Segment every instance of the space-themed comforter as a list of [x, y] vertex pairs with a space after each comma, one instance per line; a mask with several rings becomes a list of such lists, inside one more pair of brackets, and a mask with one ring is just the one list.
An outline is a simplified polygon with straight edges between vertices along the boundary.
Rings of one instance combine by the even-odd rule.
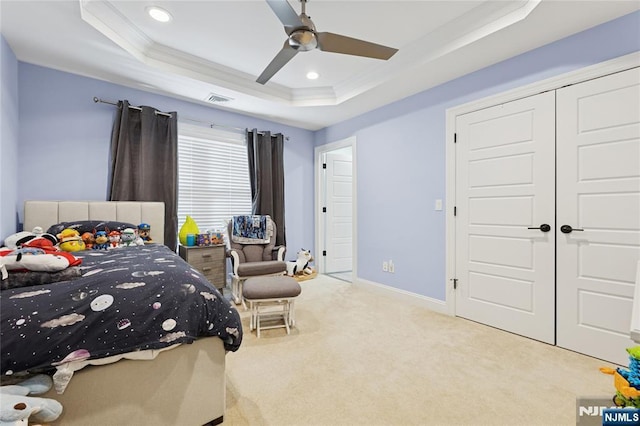
[[201, 274], [165, 246], [152, 244], [138, 247], [125, 247], [112, 250], [89, 250], [73, 253], [82, 259], [82, 277], [67, 281], [0, 291], [0, 316], [1, 374], [6, 375], [24, 371], [37, 372], [53, 369], [67, 362], [100, 358], [141, 350], [165, 348], [180, 343], [189, 343], [199, 337], [216, 336], [222, 339], [227, 350], [236, 351], [242, 342], [242, 328], [238, 312]]

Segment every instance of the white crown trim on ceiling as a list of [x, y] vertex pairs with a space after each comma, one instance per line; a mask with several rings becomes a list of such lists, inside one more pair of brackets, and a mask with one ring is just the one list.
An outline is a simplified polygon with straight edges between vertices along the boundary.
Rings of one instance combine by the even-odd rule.
[[[255, 82], [255, 76], [195, 56], [169, 47], [156, 42], [124, 16], [108, 0], [80, 0], [80, 12], [83, 20], [141, 62], [155, 68], [191, 78], [219, 87], [224, 96], [235, 97], [240, 93], [293, 106], [324, 106], [341, 104], [403, 73], [449, 54], [524, 19], [540, 4], [541, 0], [517, 0], [506, 2], [485, 1], [469, 11], [406, 45], [400, 47], [400, 51], [388, 61], [383, 61], [333, 86], [294, 89], [275, 83], [261, 85]], [[461, 36], [459, 28], [467, 28]]]

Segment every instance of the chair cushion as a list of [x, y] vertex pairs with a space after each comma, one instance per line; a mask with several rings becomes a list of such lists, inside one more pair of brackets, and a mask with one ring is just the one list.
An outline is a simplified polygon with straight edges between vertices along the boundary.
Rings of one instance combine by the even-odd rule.
[[256, 262], [250, 262], [242, 263], [238, 265], [238, 277], [251, 277], [263, 275], [274, 274], [286, 271], [286, 263], [283, 261], [260, 261]]
[[301, 287], [295, 279], [287, 276], [273, 276], [269, 277], [256, 277], [247, 279], [243, 285], [243, 296], [247, 299], [252, 300], [297, 297], [301, 292]]

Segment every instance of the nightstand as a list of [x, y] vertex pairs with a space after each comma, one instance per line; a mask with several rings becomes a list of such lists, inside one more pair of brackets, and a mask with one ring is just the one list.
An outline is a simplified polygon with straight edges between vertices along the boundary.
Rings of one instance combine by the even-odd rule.
[[220, 290], [226, 286], [226, 245], [206, 246], [188, 246], [179, 245], [179, 256], [203, 274], [214, 286]]

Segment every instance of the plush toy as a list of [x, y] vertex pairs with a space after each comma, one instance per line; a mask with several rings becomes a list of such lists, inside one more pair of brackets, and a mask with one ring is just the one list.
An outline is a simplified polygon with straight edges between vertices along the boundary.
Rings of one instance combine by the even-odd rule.
[[93, 249], [97, 250], [104, 249], [102, 250], [107, 250], [108, 248], [109, 238], [106, 231], [94, 231], [94, 242]]
[[29, 395], [39, 395], [48, 391], [52, 385], [52, 379], [46, 375], [38, 375], [21, 382], [17, 385], [12, 385], [0, 386], [0, 426], [9, 426], [28, 425], [29, 421], [46, 422], [50, 422], [54, 421], [59, 417], [63, 410], [63, 406], [57, 401], [53, 399], [36, 397]]
[[78, 231], [70, 228], [66, 228], [61, 231], [57, 236], [59, 241], [58, 245], [61, 250], [68, 252], [74, 252], [79, 251], [87, 249], [86, 248], [85, 244]]
[[58, 272], [71, 266], [76, 266], [81, 264], [81, 260], [55, 246], [56, 238], [48, 234], [43, 234], [39, 237], [34, 237], [22, 243], [20, 247], [12, 249], [7, 247], [0, 248], [0, 275], [3, 280], [8, 278], [8, 271]]
[[106, 235], [108, 235], [109, 243], [109, 248], [112, 249], [120, 247], [121, 236], [121, 232], [117, 230], [112, 230]]
[[309, 262], [313, 261], [313, 258], [309, 250], [302, 249], [297, 253], [297, 257], [296, 261], [290, 261], [286, 262], [287, 266], [287, 275], [292, 276], [299, 274], [304, 274], [308, 275], [312, 274], [312, 270], [309, 266]]
[[150, 236], [150, 225], [147, 223], [142, 223], [138, 225], [138, 236], [142, 239], [144, 243], [151, 243], [153, 242]]
[[121, 242], [121, 246], [135, 246], [144, 245], [143, 239], [139, 237], [136, 231], [132, 228], [127, 228], [122, 231], [120, 236]]
[[7, 237], [4, 241], [4, 246], [10, 249], [15, 249], [21, 247], [25, 243], [37, 237], [41, 237], [49, 239], [55, 245], [57, 241], [56, 237], [50, 234], [42, 232], [42, 227], [35, 227], [32, 232], [26, 231], [22, 231], [11, 235]]
[[0, 273], [3, 279], [8, 278], [7, 271], [25, 271], [48, 272], [57, 272], [72, 266], [80, 265], [82, 261], [71, 254], [63, 251], [54, 246], [51, 240], [45, 237], [38, 237], [32, 239], [25, 243], [19, 248], [15, 249], [4, 248], [0, 250]]
[[15, 249], [21, 246], [21, 244], [35, 237], [34, 233], [27, 231], [23, 231], [16, 233], [9, 236], [4, 240], [4, 246], [10, 249]]
[[89, 232], [84, 232], [81, 236], [87, 250], [92, 249], [95, 242], [95, 237], [93, 233]]

